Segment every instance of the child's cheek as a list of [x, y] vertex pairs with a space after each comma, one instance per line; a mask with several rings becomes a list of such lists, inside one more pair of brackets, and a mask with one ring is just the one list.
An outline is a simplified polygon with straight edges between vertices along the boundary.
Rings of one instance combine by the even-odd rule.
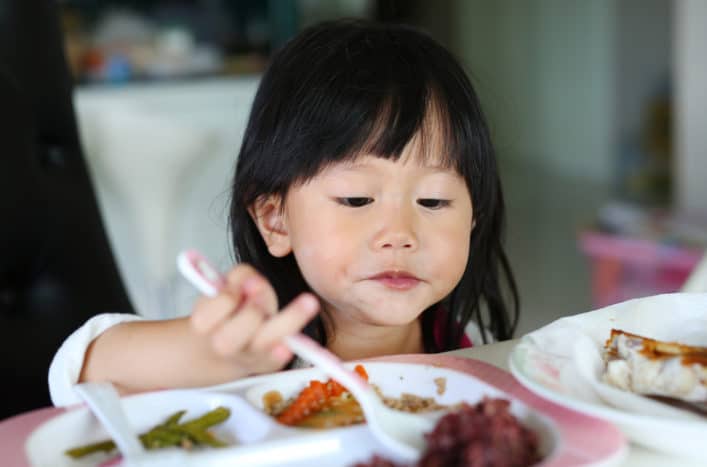
[[301, 245], [295, 252], [295, 255], [299, 268], [308, 284], [313, 288], [317, 288], [323, 276], [325, 276], [333, 265], [328, 263], [326, 253], [315, 243]]
[[455, 284], [461, 279], [467, 267], [469, 256], [469, 247], [468, 242], [464, 243], [465, 239], [463, 236], [458, 245], [464, 245], [464, 247], [451, 249], [449, 253], [450, 257], [450, 264], [452, 267], [450, 268], [453, 278], [452, 282]]

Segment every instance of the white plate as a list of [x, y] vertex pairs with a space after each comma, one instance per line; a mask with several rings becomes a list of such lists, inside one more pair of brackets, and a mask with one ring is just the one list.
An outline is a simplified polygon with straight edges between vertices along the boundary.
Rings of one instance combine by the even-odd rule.
[[632, 440], [653, 449], [707, 461], [707, 450], [703, 447], [707, 436], [707, 420], [625, 391], [619, 390], [601, 382], [601, 351], [613, 328], [662, 340], [677, 341], [693, 345], [707, 346], [707, 294], [667, 294], [633, 300], [598, 310], [560, 319], [524, 337], [511, 353], [510, 370], [523, 385], [542, 396], [568, 407], [615, 423]]
[[[173, 390], [156, 392], [122, 398], [124, 408], [129, 420], [137, 432], [144, 432], [159, 423], [178, 410], [187, 410], [182, 420], [186, 421], [221, 406], [229, 407], [232, 413], [228, 420], [213, 430], [216, 435], [228, 442], [238, 442], [247, 444], [260, 442], [273, 435], [277, 427], [273, 426], [268, 416], [256, 409], [239, 397], [231, 394], [186, 390]], [[105, 440], [107, 435], [102, 426], [87, 408], [81, 407], [56, 417], [44, 423], [29, 436], [26, 442], [26, 451], [31, 465], [36, 466], [69, 467], [95, 465], [116, 456], [112, 455], [97, 454], [78, 461], [64, 455], [64, 451], [70, 448]]]
[[[186, 408], [189, 412], [184, 419], [220, 405], [230, 406], [232, 414], [227, 424], [220, 428], [220, 435], [237, 442], [233, 447], [186, 452], [176, 449], [150, 452], [151, 464], [169, 466], [179, 465], [202, 466], [244, 465], [263, 466], [349, 466], [357, 462], [369, 460], [373, 454], [392, 457], [370, 434], [365, 425], [324, 430], [310, 430], [280, 426], [261, 411], [262, 394], [275, 388], [287, 397], [300, 390], [312, 379], [327, 380], [322, 373], [313, 368], [251, 378], [205, 390], [164, 391], [123, 398], [126, 414], [140, 432], [153, 426], [175, 411]], [[362, 361], [372, 381], [387, 395], [395, 398], [403, 392], [410, 392], [420, 396], [434, 396], [440, 403], [452, 404], [464, 401], [475, 404], [484, 396], [509, 398], [512, 402], [511, 409], [521, 421], [539, 434], [544, 466], [579, 465], [611, 465], [624, 457], [626, 447], [624, 438], [613, 425], [566, 409], [538, 398], [516, 383], [510, 374], [478, 361], [449, 356], [416, 355], [399, 357], [394, 361]], [[105, 433], [86, 408], [79, 408], [56, 417], [36, 429], [28, 438], [25, 447], [32, 465], [36, 467], [52, 466], [69, 467], [97, 464], [105, 460], [106, 456], [98, 455], [78, 463], [63, 454], [65, 449], [105, 438]], [[437, 394], [436, 378], [446, 378], [446, 391], [442, 394]], [[601, 435], [586, 439], [578, 430], [580, 426]]]

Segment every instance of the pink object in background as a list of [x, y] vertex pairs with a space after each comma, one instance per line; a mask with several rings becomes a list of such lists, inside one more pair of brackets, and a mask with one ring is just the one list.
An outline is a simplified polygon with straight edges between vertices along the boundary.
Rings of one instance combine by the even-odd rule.
[[664, 244], [655, 241], [591, 231], [581, 233], [579, 241], [581, 249], [591, 261], [592, 295], [593, 305], [598, 308], [630, 299], [679, 291], [703, 255], [703, 251], [674, 245]]

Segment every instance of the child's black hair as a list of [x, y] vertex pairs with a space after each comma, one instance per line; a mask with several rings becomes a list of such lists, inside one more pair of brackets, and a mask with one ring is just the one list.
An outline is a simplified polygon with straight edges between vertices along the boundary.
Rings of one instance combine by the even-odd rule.
[[[475, 223], [471, 236], [468, 264], [461, 280], [448, 297], [423, 312], [422, 317], [424, 346], [428, 352], [458, 349], [465, 325], [473, 318], [482, 330], [487, 329], [500, 341], [512, 337], [518, 316], [518, 293], [502, 243], [504, 205], [494, 152], [489, 133], [478, 99], [466, 74], [450, 53], [428, 36], [407, 26], [378, 24], [361, 20], [339, 20], [320, 24], [304, 30], [274, 55], [257, 91], [239, 155], [233, 184], [230, 217], [236, 260], [254, 265], [272, 284], [282, 307], [303, 291], [311, 291], [298, 269], [293, 253], [281, 258], [271, 256], [248, 210], [259, 197], [274, 194], [284, 199], [290, 187], [308, 180], [329, 164], [365, 153], [396, 160], [413, 136], [431, 137], [429, 121], [436, 122], [432, 131], [441, 130], [443, 154], [435, 154], [465, 178], [471, 196]], [[441, 344], [436, 343], [433, 333], [434, 314], [441, 305], [451, 318], [447, 320]], [[327, 337], [320, 317], [304, 331], [324, 344]], [[510, 307], [505, 297], [508, 293], [511, 299]]]

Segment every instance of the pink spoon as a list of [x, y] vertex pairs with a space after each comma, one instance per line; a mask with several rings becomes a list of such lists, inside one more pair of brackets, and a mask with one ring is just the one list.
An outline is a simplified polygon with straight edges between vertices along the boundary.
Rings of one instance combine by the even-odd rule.
[[[434, 425], [434, 421], [423, 416], [394, 410], [386, 406], [370, 385], [357, 374], [343, 366], [339, 358], [310, 338], [300, 333], [286, 337], [284, 341], [293, 353], [314, 365], [346, 387], [359, 403], [364, 413], [366, 421], [373, 435], [400, 460], [408, 462], [415, 461], [420, 455], [425, 446], [424, 433], [431, 431]], [[177, 262], [180, 272], [206, 296], [215, 296], [225, 283], [223, 276], [198, 252], [191, 250], [180, 253]]]

